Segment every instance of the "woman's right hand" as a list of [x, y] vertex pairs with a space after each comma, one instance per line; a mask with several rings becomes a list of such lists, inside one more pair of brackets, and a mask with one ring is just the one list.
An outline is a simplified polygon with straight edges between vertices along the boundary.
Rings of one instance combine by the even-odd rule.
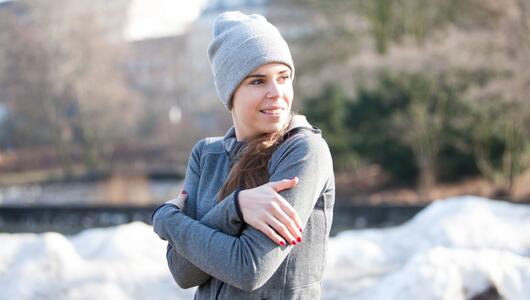
[[286, 245], [285, 241], [292, 245], [301, 242], [302, 224], [297, 212], [294, 209], [278, 192], [294, 187], [298, 182], [298, 177], [269, 183], [250, 189], [240, 191], [238, 196], [239, 206], [244, 220], [243, 221], [262, 232], [275, 242], [282, 246]]
[[187, 192], [184, 190], [183, 189], [177, 198], [172, 199], [165, 202], [167, 204], [171, 204], [175, 205], [181, 210], [183, 210], [184, 209], [187, 198]]

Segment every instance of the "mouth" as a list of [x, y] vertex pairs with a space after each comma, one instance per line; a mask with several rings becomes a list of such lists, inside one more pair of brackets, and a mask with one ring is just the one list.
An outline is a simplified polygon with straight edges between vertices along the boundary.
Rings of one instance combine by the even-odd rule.
[[283, 108], [273, 108], [271, 109], [266, 109], [260, 110], [260, 112], [267, 115], [276, 116], [281, 114], [285, 109]]

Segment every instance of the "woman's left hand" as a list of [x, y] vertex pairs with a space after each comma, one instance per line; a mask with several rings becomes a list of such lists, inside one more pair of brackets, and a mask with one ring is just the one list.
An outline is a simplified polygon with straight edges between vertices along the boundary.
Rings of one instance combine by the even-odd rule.
[[185, 202], [187, 198], [187, 194], [186, 191], [183, 190], [177, 197], [177, 198], [169, 200], [164, 203], [169, 204], [173, 204], [177, 206], [180, 210], [183, 210], [185, 205]]
[[279, 193], [280, 191], [292, 188], [298, 184], [298, 177], [293, 178], [264, 184], [255, 188], [240, 191], [238, 199], [239, 206], [245, 223], [257, 229], [281, 246], [286, 246], [285, 240], [291, 245], [295, 245], [302, 240], [302, 223], [298, 214], [291, 204], [284, 199]]

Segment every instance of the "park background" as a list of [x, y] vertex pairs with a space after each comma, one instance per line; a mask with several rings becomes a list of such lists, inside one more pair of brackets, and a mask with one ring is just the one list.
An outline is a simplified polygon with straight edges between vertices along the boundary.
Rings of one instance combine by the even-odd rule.
[[[530, 6], [529, 0], [399, 0], [328, 0], [227, 0], [179, 1], [101, 0], [21, 0], [0, 2], [0, 231], [15, 250], [20, 248], [19, 233], [57, 231], [68, 236], [87, 228], [124, 224], [136, 220], [149, 223], [147, 211], [178, 194], [191, 147], [203, 137], [223, 135], [231, 124], [230, 115], [217, 99], [206, 53], [215, 16], [226, 10], [261, 13], [277, 26], [290, 45], [296, 68], [295, 109], [320, 129], [331, 148], [337, 180], [337, 226], [333, 233], [350, 228], [381, 227], [400, 224], [433, 202], [455, 209], [448, 216], [467, 211], [468, 224], [460, 224], [464, 229], [481, 224], [468, 209], [472, 198], [489, 208], [493, 205], [513, 205], [515, 211], [527, 212], [530, 199]], [[498, 242], [501, 249], [522, 255], [528, 273], [529, 240], [522, 235], [513, 237], [522, 249], [505, 240]], [[484, 284], [472, 285], [465, 297], [484, 292], [509, 298], [500, 282], [486, 280]], [[506, 225], [505, 231], [525, 230], [529, 221], [521, 217], [521, 223]], [[528, 283], [510, 290], [529, 296]], [[138, 233], [146, 229], [135, 223], [124, 230]], [[84, 293], [77, 290], [61, 298], [78, 299]], [[0, 283], [15, 280], [0, 269]], [[107, 295], [121, 295], [112, 283]], [[434, 239], [433, 246], [450, 243]], [[427, 227], [436, 228], [436, 216]], [[13, 288], [11, 296], [23, 299]], [[418, 234], [418, 244], [428, 239]], [[334, 286], [335, 296], [344, 287]], [[357, 296], [359, 290], [344, 289]], [[46, 235], [34, 235], [45, 240]]]
[[[206, 54], [213, 17], [226, 9], [246, 9], [263, 13], [279, 28], [291, 46], [296, 65], [295, 110], [306, 115], [322, 131], [332, 150], [341, 201], [425, 203], [438, 198], [458, 194], [473, 194], [526, 202], [530, 200], [529, 146], [530, 142], [530, 71], [529, 4], [523, 0], [501, 1], [474, 0], [470, 1], [368, 1], [218, 1], [151, 5], [138, 1], [7, 1], [0, 5], [0, 183], [5, 185], [98, 175], [134, 176], [139, 182], [143, 174], [164, 173], [182, 174], [192, 145], [203, 137], [223, 135], [231, 122], [230, 116], [217, 99]], [[128, 198], [121, 201], [148, 201]]]

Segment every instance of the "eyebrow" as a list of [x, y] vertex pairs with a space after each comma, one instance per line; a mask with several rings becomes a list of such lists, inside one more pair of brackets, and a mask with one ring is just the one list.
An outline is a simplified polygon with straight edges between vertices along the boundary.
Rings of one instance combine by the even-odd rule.
[[[250, 78], [264, 78], [268, 76], [264, 74], [259, 74], [259, 73], [257, 74], [251, 74], [247, 76], [246, 76], [244, 80]], [[283, 70], [277, 73], [280, 74], [284, 74], [290, 71], [290, 70], [285, 69], [287, 70]]]

